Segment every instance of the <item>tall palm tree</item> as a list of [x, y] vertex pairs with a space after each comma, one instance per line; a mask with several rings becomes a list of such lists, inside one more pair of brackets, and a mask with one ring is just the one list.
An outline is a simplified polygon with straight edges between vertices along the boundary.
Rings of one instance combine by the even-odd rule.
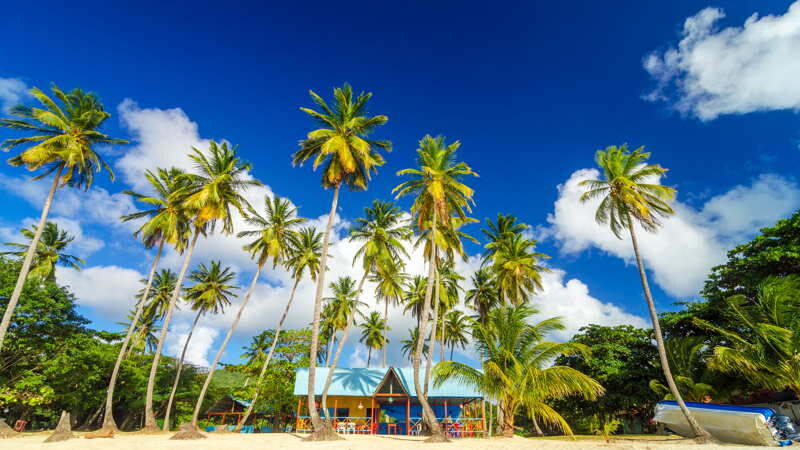
[[387, 344], [385, 332], [386, 329], [384, 320], [381, 316], [379, 312], [373, 311], [369, 315], [361, 325], [361, 335], [359, 342], [365, 345], [368, 349], [367, 367], [370, 368], [372, 350], [379, 350], [384, 348]]
[[404, 271], [404, 263], [399, 259], [383, 265], [373, 279], [376, 284], [376, 290], [378, 299], [384, 303], [384, 312], [383, 321], [384, 329], [383, 338], [384, 344], [381, 348], [383, 349], [383, 358], [382, 367], [388, 367], [388, 313], [390, 305], [396, 307], [400, 302], [405, 293], [405, 289], [408, 281], [408, 276]]
[[404, 306], [404, 312], [411, 312], [412, 316], [417, 319], [417, 327], [419, 327], [422, 315], [422, 309], [424, 302], [427, 289], [427, 278], [420, 275], [414, 275], [406, 284], [406, 288], [403, 295], [402, 302]]
[[579, 185], [588, 189], [579, 197], [582, 202], [601, 199], [594, 217], [597, 223], [609, 226], [612, 232], [618, 239], [622, 239], [625, 232], [629, 233], [637, 263], [641, 282], [650, 314], [663, 371], [671, 392], [691, 427], [698, 441], [708, 442], [712, 440], [711, 435], [700, 426], [686, 406], [672, 376], [657, 313], [650, 289], [639, 248], [636, 230], [637, 224], [647, 232], [656, 232], [662, 219], [675, 213], [670, 204], [675, 199], [676, 189], [652, 183], [665, 175], [667, 170], [659, 165], [647, 163], [651, 153], [644, 152], [644, 147], [640, 147], [631, 152], [624, 144], [620, 146], [610, 146], [596, 153], [595, 160], [602, 173], [602, 178], [582, 181]]
[[459, 283], [465, 279], [456, 272], [454, 263], [450, 260], [446, 260], [441, 263], [438, 270], [439, 280], [438, 292], [439, 310], [439, 322], [438, 326], [439, 332], [436, 336], [440, 343], [440, 360], [444, 360], [446, 341], [445, 337], [446, 331], [444, 327], [446, 315], [450, 313], [458, 304], [460, 298], [460, 294], [463, 290]]
[[160, 318], [155, 314], [147, 314], [140, 316], [137, 322], [133, 321], [135, 314], [135, 310], [130, 310], [126, 316], [127, 322], [117, 322], [121, 325], [127, 325], [133, 322], [134, 324], [134, 336], [129, 347], [127, 355], [133, 354], [135, 350], [139, 350], [143, 353], [154, 351], [158, 340], [156, 334], [160, 329], [159, 322]]
[[[29, 275], [44, 280], [55, 282], [55, 266], [58, 264], [80, 270], [80, 265], [85, 263], [81, 258], [64, 253], [66, 249], [75, 238], [69, 235], [67, 231], [59, 229], [58, 225], [52, 222], [47, 222], [40, 239], [35, 253]], [[1, 245], [21, 249], [18, 251], [0, 252], [0, 255], [13, 255], [23, 260], [31, 244], [27, 243], [4, 243]], [[32, 241], [36, 232], [35, 227], [20, 229], [21, 234], [26, 238]]]
[[552, 360], [558, 356], [579, 353], [588, 356], [588, 348], [580, 344], [569, 342], [544, 342], [543, 337], [550, 332], [564, 328], [560, 318], [547, 319], [534, 325], [529, 324], [530, 317], [538, 311], [525, 305], [492, 309], [486, 323], [476, 323], [473, 332], [473, 339], [484, 362], [482, 371], [460, 362], [448, 361], [437, 364], [434, 384], [438, 385], [451, 378], [475, 387], [486, 396], [497, 400], [499, 409], [503, 412], [502, 430], [505, 437], [512, 437], [514, 432], [514, 420], [519, 410], [524, 409], [532, 419], [538, 419], [560, 428], [567, 434], [571, 434], [571, 430], [566, 422], [547, 402], [576, 395], [592, 400], [604, 392], [603, 387], [595, 380], [568, 366], [552, 366]]
[[[139, 298], [145, 298], [138, 319], [134, 316], [139, 307], [129, 315], [127, 323], [119, 323], [123, 325], [135, 323], [133, 334], [125, 356], [129, 356], [137, 347], [148, 348], [151, 352], [157, 347], [158, 339], [154, 334], [162, 329], [157, 324], [162, 321], [166, 315], [170, 297], [175, 285], [177, 276], [171, 269], [163, 269], [155, 274], [151, 282], [152, 288], [147, 288], [147, 279], [140, 280], [146, 286], [137, 293]], [[145, 291], [149, 294], [144, 297]], [[111, 424], [115, 427], [113, 420]]]
[[362, 308], [367, 306], [364, 302], [360, 301], [359, 296], [360, 291], [356, 288], [356, 282], [348, 276], [344, 276], [331, 283], [329, 287], [333, 296], [324, 299], [331, 307], [331, 320], [333, 324], [334, 330], [342, 330], [342, 335], [338, 342], [332, 362], [328, 364], [329, 367], [321, 398], [321, 406], [325, 415], [325, 422], [330, 424], [331, 420], [327, 405], [327, 399], [328, 389], [332, 382], [334, 373], [343, 349], [348, 339], [349, 333], [356, 320], [363, 317]]
[[484, 264], [492, 259], [502, 241], [511, 235], [514, 235], [522, 233], [530, 228], [527, 224], [517, 222], [517, 218], [512, 215], [505, 215], [499, 212], [495, 222], [488, 218], [485, 219], [486, 225], [481, 231], [487, 239], [487, 243], [484, 246], [485, 249], [483, 257]]
[[495, 282], [502, 298], [505, 302], [517, 306], [528, 301], [531, 295], [543, 289], [541, 274], [550, 270], [539, 264], [540, 259], [548, 258], [546, 254], [534, 252], [536, 241], [527, 238], [519, 233], [513, 233], [505, 236], [494, 250], [492, 257], [492, 271], [495, 277]]
[[448, 313], [444, 319], [443, 329], [444, 341], [450, 348], [450, 360], [453, 360], [454, 349], [457, 347], [464, 349], [469, 342], [469, 335], [468, 331], [472, 325], [472, 320], [461, 311], [455, 310]]
[[466, 163], [456, 161], [456, 152], [461, 143], [457, 141], [447, 145], [444, 137], [433, 137], [427, 134], [419, 141], [417, 168], [410, 168], [399, 171], [398, 176], [410, 175], [411, 179], [400, 184], [392, 190], [398, 198], [408, 195], [414, 195], [411, 211], [419, 233], [430, 231], [429, 236], [430, 250], [426, 252], [428, 267], [428, 278], [425, 298], [421, 315], [420, 336], [415, 349], [413, 361], [415, 389], [422, 407], [423, 419], [433, 434], [429, 441], [448, 441], [438, 423], [420, 383], [420, 361], [430, 313], [432, 292], [437, 264], [437, 245], [442, 243], [444, 233], [452, 231], [453, 217], [466, 220], [466, 213], [471, 211], [473, 190], [461, 182], [467, 176], [477, 176]]
[[[367, 116], [366, 105], [372, 94], [363, 92], [354, 98], [351, 86], [346, 84], [341, 88], [334, 88], [334, 104], [330, 107], [316, 92], [310, 91], [311, 98], [322, 111], [305, 108], [300, 108], [315, 120], [321, 127], [310, 132], [300, 144], [300, 149], [293, 154], [293, 164], [301, 164], [313, 159], [314, 170], [323, 164], [322, 186], [326, 189], [333, 189], [333, 197], [323, 238], [321, 266], [325, 269], [319, 273], [315, 294], [308, 378], [308, 404], [313, 406], [317, 355], [319, 343], [319, 327], [329, 241], [337, 206], [340, 189], [343, 183], [352, 190], [365, 190], [373, 172], [385, 162], [377, 149], [391, 151], [391, 143], [387, 141], [372, 140], [367, 137], [373, 130], [389, 121], [386, 115]], [[338, 438], [332, 428], [321, 421], [318, 411], [311, 407], [309, 412], [313, 428], [309, 440], [329, 440]]]
[[109, 144], [128, 143], [123, 140], [113, 139], [98, 130], [110, 115], [96, 96], [78, 89], [65, 93], [53, 84], [51, 89], [61, 106], [38, 88], [31, 89], [30, 94], [39, 102], [41, 107], [13, 106], [9, 113], [15, 118], [0, 118], [0, 126], [32, 133], [34, 136], [6, 139], [0, 145], [0, 149], [7, 151], [22, 145], [31, 145], [7, 161], [13, 166], [24, 166], [30, 171], [42, 170], [33, 180], [41, 179], [55, 172], [53, 181], [45, 200], [37, 227], [33, 235], [14, 288], [0, 323], [0, 350], [14, 311], [19, 299], [44, 229], [52, 202], [57, 189], [66, 185], [88, 189], [92, 184], [95, 171], [106, 170], [113, 182], [114, 174], [110, 167], [92, 147], [98, 144]]
[[[157, 268], [165, 242], [180, 246], [185, 243], [185, 235], [188, 230], [186, 217], [180, 205], [182, 194], [189, 185], [189, 181], [183, 175], [183, 171], [175, 168], [168, 169], [158, 169], [156, 173], [147, 170], [145, 176], [156, 195], [150, 196], [127, 190], [123, 192], [151, 208], [121, 217], [123, 222], [146, 219], [133, 235], [137, 238], [141, 238], [146, 248], [158, 247], [150, 267], [144, 288], [138, 297], [136, 308], [119, 352], [110, 378], [105, 400], [103, 429], [115, 432], [117, 428], [113, 415], [113, 399], [115, 386], [121, 365], [134, 332], [135, 325], [140, 319], [150, 294]], [[159, 295], [167, 299], [177, 277], [172, 271], [164, 271], [159, 285]], [[166, 305], [168, 300], [160, 303]]]
[[187, 349], [197, 324], [201, 317], [210, 312], [216, 315], [224, 312], [224, 308], [231, 304], [231, 297], [235, 295], [233, 291], [238, 289], [237, 285], [229, 284], [236, 280], [236, 273], [232, 271], [230, 267], [223, 268], [220, 261], [211, 261], [209, 265], [202, 264], [189, 274], [189, 280], [195, 283], [192, 287], [186, 290], [186, 298], [192, 309], [196, 314], [184, 344], [176, 366], [176, 376], [168, 400], [162, 429], [167, 432], [170, 428], [170, 416], [175, 394], [177, 390]]
[[[312, 229], [304, 229], [299, 235], [295, 228], [304, 223], [306, 219], [297, 217], [297, 209], [288, 200], [276, 196], [265, 200], [265, 212], [263, 216], [252, 208], [246, 221], [257, 229], [240, 232], [238, 236], [256, 238], [245, 247], [261, 264], [271, 260], [275, 269], [278, 264], [282, 264], [291, 270], [295, 281], [290, 295], [274, 333], [269, 352], [263, 363], [256, 386], [260, 386], [267, 369], [272, 359], [285, 320], [292, 303], [296, 289], [304, 271], [307, 267], [315, 279], [316, 273], [309, 265], [316, 265], [319, 260], [319, 234]], [[244, 416], [244, 420], [239, 422], [238, 429], [246, 422], [258, 397], [258, 388]]]
[[185, 174], [190, 183], [189, 189], [181, 193], [182, 200], [181, 207], [185, 212], [185, 216], [191, 220], [192, 236], [188, 246], [182, 247], [184, 256], [182, 264], [163, 325], [159, 346], [153, 359], [148, 381], [145, 403], [145, 429], [155, 432], [159, 431], [153, 411], [153, 395], [156, 374], [161, 353], [173, 312], [182, 288], [182, 284], [188, 268], [194, 248], [200, 235], [214, 232], [217, 224], [221, 223], [221, 232], [228, 235], [233, 233], [232, 209], [244, 216], [247, 202], [242, 193], [250, 186], [259, 186], [260, 182], [251, 178], [248, 173], [252, 167], [249, 163], [242, 162], [236, 155], [236, 147], [230, 147], [227, 142], [219, 143], [210, 140], [207, 154], [193, 147], [189, 155], [194, 164], [194, 172]]
[[465, 298], [466, 303], [476, 312], [477, 318], [480, 322], [485, 322], [488, 317], [489, 312], [500, 304], [500, 300], [492, 271], [491, 266], [482, 267], [473, 274], [471, 280], [472, 284], [472, 288], [466, 291]]

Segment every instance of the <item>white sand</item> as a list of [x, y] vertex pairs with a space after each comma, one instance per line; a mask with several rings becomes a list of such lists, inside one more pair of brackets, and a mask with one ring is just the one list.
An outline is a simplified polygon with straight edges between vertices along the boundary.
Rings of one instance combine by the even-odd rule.
[[62, 442], [45, 444], [44, 440], [50, 433], [26, 433], [21, 437], [10, 439], [0, 439], [0, 449], [19, 450], [45, 449], [82, 450], [100, 449], [105, 450], [155, 450], [178, 449], [206, 450], [293, 449], [324, 450], [409, 450], [454, 449], [480, 450], [484, 449], [501, 450], [521, 450], [525, 449], [548, 450], [586, 450], [593, 449], [620, 450], [718, 450], [751, 449], [755, 447], [721, 446], [697, 446], [690, 441], [669, 439], [618, 440], [611, 445], [599, 440], [581, 440], [577, 441], [542, 439], [528, 439], [517, 437], [510, 439], [497, 438], [485, 439], [472, 438], [454, 439], [451, 443], [430, 445], [421, 443], [422, 438], [399, 436], [346, 436], [344, 441], [330, 442], [304, 442], [299, 439], [303, 435], [287, 434], [260, 434], [208, 433], [208, 438], [203, 440], [183, 441], [168, 440], [171, 434], [153, 435], [141, 435], [133, 433], [121, 433], [112, 439], [85, 439], [81, 437]]

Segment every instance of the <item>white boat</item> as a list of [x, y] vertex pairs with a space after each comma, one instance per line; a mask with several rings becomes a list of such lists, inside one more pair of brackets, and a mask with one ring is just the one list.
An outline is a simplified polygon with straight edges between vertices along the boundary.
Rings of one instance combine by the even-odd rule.
[[[687, 406], [700, 425], [719, 441], [725, 443], [776, 446], [782, 444], [773, 436], [775, 431], [772, 425], [772, 419], [776, 416], [776, 412], [770, 408], [686, 402]], [[662, 401], [656, 405], [654, 418], [656, 422], [664, 424], [668, 429], [681, 436], [690, 437], [694, 436], [686, 419], [675, 401]]]

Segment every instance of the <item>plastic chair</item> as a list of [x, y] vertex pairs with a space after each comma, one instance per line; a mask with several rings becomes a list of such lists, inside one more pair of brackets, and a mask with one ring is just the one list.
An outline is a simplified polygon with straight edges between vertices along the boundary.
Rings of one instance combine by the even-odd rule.
[[214, 432], [216, 430], [216, 426], [210, 425], [208, 426], [206, 426], [205, 429], [206, 432]]
[[346, 424], [347, 428], [347, 433], [350, 434], [355, 434], [356, 430], [356, 424], [353, 422], [349, 422]]

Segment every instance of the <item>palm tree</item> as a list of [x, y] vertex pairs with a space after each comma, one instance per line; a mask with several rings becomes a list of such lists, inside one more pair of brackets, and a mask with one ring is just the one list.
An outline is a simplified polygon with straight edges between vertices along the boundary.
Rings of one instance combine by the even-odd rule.
[[422, 315], [422, 308], [424, 303], [427, 285], [427, 278], [420, 275], [415, 275], [407, 282], [402, 301], [404, 305], [404, 312], [408, 312], [411, 311], [413, 317], [415, 317], [417, 321], [417, 327], [419, 327]]
[[[413, 354], [415, 350], [417, 343], [419, 339], [419, 328], [413, 328], [409, 330], [409, 338], [407, 339], [401, 340], [401, 348], [403, 355], [410, 359], [413, 359]], [[428, 343], [424, 343], [423, 350], [423, 355], [427, 355], [429, 348], [427, 344]]]
[[295, 228], [307, 220], [296, 217], [297, 209], [288, 200], [277, 197], [265, 198], [265, 215], [262, 216], [252, 208], [246, 221], [257, 229], [239, 233], [239, 237], [256, 237], [246, 248], [254, 256], [272, 260], [274, 269], [280, 262], [293, 272], [294, 284], [280, 320], [275, 330], [269, 352], [264, 361], [256, 384], [257, 389], [242, 421], [237, 426], [238, 430], [247, 421], [258, 398], [258, 386], [260, 386], [275, 351], [283, 325], [290, 309], [296, 290], [304, 270], [308, 268], [312, 275], [312, 279], [316, 277], [316, 270], [319, 259], [319, 234], [313, 229], [303, 229], [299, 235]]
[[233, 234], [232, 208], [244, 216], [247, 202], [241, 193], [251, 186], [257, 186], [261, 184], [249, 176], [250, 164], [242, 162], [236, 155], [236, 147], [231, 148], [226, 141], [220, 144], [210, 140], [208, 155], [193, 147], [189, 157], [193, 162], [195, 173], [188, 173], [184, 176], [190, 181], [190, 187], [181, 193], [181, 207], [192, 223], [192, 237], [188, 246], [182, 246], [184, 257], [175, 287], [172, 293], [158, 348], [154, 357], [149, 376], [145, 402], [145, 429], [159, 432], [153, 411], [153, 394], [158, 364], [170, 321], [197, 241], [200, 235], [213, 232], [217, 223], [221, 223], [221, 233], [226, 234]]
[[[140, 319], [150, 294], [157, 268], [165, 242], [180, 246], [185, 243], [184, 237], [187, 231], [187, 222], [180, 204], [182, 194], [190, 184], [181, 170], [174, 168], [168, 169], [158, 169], [156, 173], [147, 170], [145, 176], [156, 196], [148, 196], [128, 190], [124, 192], [140, 202], [149, 205], [149, 209], [121, 217], [124, 222], [135, 220], [148, 219], [134, 232], [134, 237], [141, 238], [146, 248], [158, 247], [155, 256], [151, 264], [144, 288], [140, 294], [133, 317], [129, 324], [110, 378], [106, 396], [103, 429], [115, 432], [117, 428], [113, 415], [113, 399], [115, 386], [121, 365], [134, 332], [135, 325]], [[169, 294], [174, 287], [176, 276], [172, 271], [162, 271], [161, 280], [156, 286], [163, 305], [168, 304]]]
[[361, 325], [362, 331], [359, 342], [365, 345], [368, 349], [367, 367], [369, 368], [370, 366], [372, 350], [379, 350], [385, 347], [387, 343], [385, 334], [386, 328], [384, 319], [381, 316], [379, 312], [373, 311]]
[[361, 308], [367, 306], [364, 302], [360, 301], [359, 296], [360, 291], [356, 288], [356, 281], [346, 275], [331, 283], [329, 287], [332, 292], [332, 296], [324, 299], [330, 305], [331, 319], [335, 330], [342, 330], [342, 337], [339, 339], [332, 363], [330, 363], [321, 398], [321, 406], [325, 415], [325, 422], [330, 424], [331, 420], [327, 405], [327, 397], [328, 389], [332, 382], [333, 376], [343, 349], [347, 341], [350, 330], [357, 319], [363, 317]]
[[453, 217], [463, 220], [467, 218], [465, 213], [471, 211], [473, 190], [461, 182], [468, 175], [478, 176], [466, 163], [456, 161], [456, 152], [461, 143], [456, 141], [448, 145], [443, 137], [434, 138], [427, 134], [419, 142], [417, 168], [410, 168], [399, 171], [398, 175], [409, 175], [413, 178], [404, 182], [394, 188], [397, 198], [407, 195], [415, 195], [411, 210], [419, 233], [430, 231], [428, 241], [430, 245], [426, 255], [428, 266], [428, 279], [421, 317], [420, 332], [421, 339], [417, 342], [413, 360], [415, 389], [422, 407], [423, 418], [433, 435], [429, 441], [447, 441], [421, 387], [419, 376], [421, 356], [431, 308], [431, 300], [437, 262], [437, 246], [442, 242], [445, 234], [453, 231]]
[[488, 317], [489, 312], [500, 304], [500, 300], [492, 271], [491, 266], [482, 267], [473, 274], [471, 280], [472, 284], [472, 288], [466, 291], [465, 298], [466, 303], [477, 313], [477, 319], [481, 322], [485, 322]]
[[[58, 225], [52, 222], [47, 222], [40, 239], [35, 253], [29, 275], [44, 280], [55, 282], [55, 267], [57, 263], [80, 271], [80, 265], [85, 263], [81, 258], [64, 253], [67, 246], [76, 239], [69, 235], [67, 231], [59, 229]], [[19, 251], [0, 252], [0, 255], [13, 255], [23, 260], [32, 243], [27, 243], [6, 243], [2, 245], [20, 249]], [[36, 231], [34, 227], [20, 229], [21, 234], [26, 238], [32, 241]]]
[[42, 170], [33, 180], [44, 178], [55, 171], [55, 176], [45, 200], [38, 224], [33, 235], [14, 288], [0, 323], [0, 350], [15, 308], [18, 302], [42, 235], [56, 190], [66, 185], [88, 189], [93, 181], [95, 171], [106, 170], [113, 182], [114, 174], [110, 167], [92, 147], [98, 144], [128, 143], [123, 140], [113, 139], [98, 130], [110, 115], [96, 96], [78, 89], [65, 93], [53, 84], [51, 91], [61, 103], [61, 107], [38, 88], [31, 89], [29, 93], [39, 101], [41, 108], [18, 105], [13, 107], [9, 113], [17, 118], [0, 119], [0, 126], [30, 132], [34, 136], [6, 139], [0, 144], [0, 148], [6, 151], [25, 144], [32, 144], [7, 162], [13, 166], [24, 166], [30, 171]]
[[562, 429], [567, 434], [572, 434], [569, 424], [547, 403], [559, 399], [577, 395], [592, 401], [604, 392], [602, 386], [595, 380], [568, 366], [550, 366], [557, 356], [581, 353], [588, 357], [588, 348], [580, 344], [569, 342], [553, 342], [543, 341], [543, 337], [554, 330], [564, 329], [560, 318], [547, 319], [534, 325], [528, 323], [530, 317], [538, 311], [528, 306], [523, 306], [502, 307], [491, 311], [486, 323], [476, 323], [473, 329], [473, 339], [484, 362], [482, 371], [460, 362], [448, 361], [437, 364], [434, 384], [438, 385], [451, 378], [476, 388], [486, 396], [497, 400], [499, 409], [503, 414], [502, 430], [505, 437], [512, 437], [514, 432], [514, 420], [518, 412], [524, 408], [532, 419], [538, 419]]
[[800, 290], [800, 277], [794, 275], [778, 278], [769, 278], [760, 285], [755, 298], [748, 298], [743, 295], [732, 296], [726, 300], [727, 307], [723, 310], [727, 316], [727, 323], [735, 323], [735, 327], [723, 327], [695, 318], [694, 322], [706, 329], [720, 335], [728, 345], [716, 345], [707, 366], [713, 370], [743, 376], [755, 386], [777, 391], [789, 389], [796, 395], [800, 395], [800, 357], [800, 314], [800, 299], [797, 294]]
[[496, 285], [500, 292], [502, 299], [506, 302], [517, 306], [528, 301], [531, 295], [543, 289], [541, 273], [550, 270], [538, 264], [541, 259], [548, 258], [546, 254], [534, 252], [536, 241], [529, 239], [518, 233], [514, 233], [505, 236], [494, 250], [492, 257], [492, 267]]
[[231, 297], [235, 295], [233, 291], [240, 288], [232, 284], [236, 278], [236, 273], [232, 271], [230, 267], [223, 268], [220, 261], [211, 261], [209, 265], [202, 264], [188, 275], [190, 280], [196, 283], [186, 291], [186, 299], [191, 304], [191, 308], [196, 314], [183, 346], [176, 368], [176, 374], [172, 389], [167, 403], [163, 426], [163, 431], [170, 431], [170, 415], [175, 394], [177, 390], [186, 353], [194, 331], [200, 318], [208, 312], [215, 314], [223, 313], [225, 307], [230, 305]]
[[156, 334], [160, 329], [158, 323], [161, 318], [154, 314], [141, 315], [137, 322], [133, 321], [135, 314], [135, 310], [130, 310], [126, 317], [127, 322], [117, 322], [121, 325], [127, 325], [130, 323], [134, 323], [134, 336], [128, 349], [127, 355], [129, 355], [139, 348], [142, 353], [151, 352], [155, 349], [158, 340]]
[[384, 327], [383, 340], [383, 362], [382, 367], [388, 367], [388, 333], [389, 329], [388, 322], [388, 313], [390, 304], [396, 307], [400, 302], [405, 293], [405, 289], [408, 281], [408, 276], [404, 271], [404, 264], [400, 258], [383, 266], [378, 272], [373, 279], [376, 284], [376, 290], [378, 299], [384, 302], [384, 310], [383, 323]]
[[633, 245], [641, 282], [654, 330], [658, 350], [665, 377], [671, 392], [691, 427], [698, 441], [708, 442], [712, 440], [711, 435], [700, 426], [686, 406], [672, 376], [660, 325], [639, 249], [636, 231], [636, 225], [649, 232], [655, 232], [661, 224], [661, 219], [675, 214], [670, 204], [675, 199], [676, 191], [672, 188], [651, 182], [664, 176], [667, 170], [659, 165], [646, 163], [650, 156], [642, 146], [630, 152], [625, 144], [621, 146], [610, 146], [596, 153], [595, 160], [602, 172], [602, 179], [583, 180], [579, 185], [587, 188], [580, 198], [581, 202], [601, 199], [595, 215], [596, 222], [603, 225], [608, 225], [615, 236], [620, 240], [627, 229]]
[[[354, 99], [351, 86], [347, 83], [341, 88], [334, 88], [334, 106], [329, 106], [316, 92], [310, 91], [310, 96], [322, 112], [307, 108], [300, 108], [322, 126], [308, 133], [307, 137], [301, 142], [299, 150], [293, 154], [293, 164], [302, 164], [312, 159], [314, 169], [324, 164], [322, 180], [323, 189], [333, 189], [333, 196], [323, 239], [321, 265], [325, 270], [320, 272], [316, 285], [308, 377], [308, 405], [314, 405], [316, 364], [319, 342], [319, 327], [329, 242], [337, 205], [340, 188], [343, 184], [354, 190], [365, 190], [373, 172], [385, 162], [377, 149], [391, 150], [391, 142], [372, 140], [366, 136], [389, 120], [385, 115], [367, 116], [366, 105], [372, 94], [362, 92]], [[309, 440], [325, 440], [338, 439], [332, 428], [321, 421], [318, 411], [309, 407], [313, 430]]]
[[483, 258], [484, 263], [490, 261], [496, 252], [501, 242], [509, 236], [522, 233], [530, 228], [527, 224], [517, 222], [517, 218], [512, 215], [505, 215], [498, 212], [497, 219], [494, 223], [489, 217], [485, 219], [487, 226], [480, 231], [486, 236], [488, 242], [484, 246], [485, 250]]
[[457, 347], [464, 349], [469, 342], [469, 335], [468, 331], [472, 325], [472, 320], [461, 311], [455, 310], [448, 313], [444, 319], [443, 329], [444, 341], [450, 348], [450, 360], [453, 360], [454, 349]]
[[[135, 320], [135, 312], [128, 316], [128, 323], [119, 323], [123, 325], [134, 323], [135, 325], [131, 340], [125, 356], [129, 356], [138, 346], [152, 351], [157, 347], [158, 339], [155, 335], [162, 328], [157, 324], [163, 320], [166, 314], [170, 297], [175, 285], [177, 277], [175, 273], [169, 269], [163, 269], [155, 274], [151, 282], [152, 287], [148, 290], [147, 285], [147, 279], [140, 280], [146, 286], [138, 292], [138, 298], [144, 298], [145, 291], [149, 292], [143, 304], [138, 320]], [[112, 417], [111, 426], [116, 427]]]
[[455, 266], [451, 259], [441, 262], [440, 267], [437, 271], [439, 280], [439, 284], [436, 288], [438, 292], [438, 324], [437, 329], [440, 330], [436, 337], [439, 339], [440, 347], [440, 360], [444, 360], [445, 346], [445, 316], [457, 306], [462, 289], [460, 283], [464, 278], [455, 271]]

